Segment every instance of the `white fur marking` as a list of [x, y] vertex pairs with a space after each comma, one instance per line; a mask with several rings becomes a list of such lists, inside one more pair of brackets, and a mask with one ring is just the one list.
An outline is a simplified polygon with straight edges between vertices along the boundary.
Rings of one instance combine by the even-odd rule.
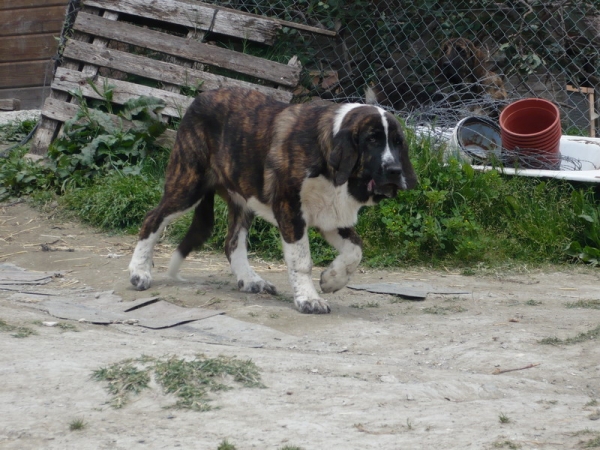
[[141, 271], [145, 271], [149, 272], [152, 263], [153, 249], [156, 242], [162, 230], [157, 231], [159, 232], [152, 233], [145, 239], [139, 240], [134, 251], [131, 261], [129, 265], [130, 272], [134, 272], [137, 273]]
[[308, 178], [304, 180], [300, 193], [304, 218], [309, 226], [319, 227], [322, 230], [331, 230], [355, 225], [358, 219], [358, 212], [362, 206], [374, 204], [371, 199], [366, 203], [361, 203], [349, 194], [347, 183], [336, 187], [328, 180], [323, 175], [318, 177]]
[[274, 225], [278, 225], [276, 220], [271, 206], [266, 204], [262, 203], [254, 197], [250, 197], [247, 202], [247, 207], [253, 211], [257, 215]]
[[355, 272], [362, 258], [362, 251], [361, 247], [351, 242], [350, 240], [342, 238], [337, 229], [332, 231], [322, 232], [323, 236], [331, 245], [335, 247], [339, 254], [325, 271], [321, 274], [321, 287], [324, 292], [334, 292], [344, 287], [348, 282], [351, 274]]
[[337, 135], [341, 128], [343, 122], [347, 114], [354, 109], [358, 107], [365, 106], [365, 105], [354, 103], [345, 104], [340, 106], [335, 116], [333, 127], [333, 136]]
[[169, 277], [182, 281], [184, 280], [178, 273], [179, 269], [182, 264], [184, 260], [183, 256], [177, 248], [173, 253], [171, 257], [167, 273]]
[[[139, 278], [138, 288], [146, 289], [150, 287], [152, 278], [151, 271], [154, 247], [166, 226], [173, 220], [178, 217], [195, 208], [200, 203], [201, 199], [188, 209], [170, 215], [164, 218], [157, 231], [151, 234], [145, 239], [139, 240], [134, 251], [132, 258], [129, 265], [130, 279], [136, 276]], [[171, 265], [168, 272], [170, 276], [176, 276], [176, 273], [182, 261], [179, 262], [177, 268], [175, 266], [177, 258], [173, 255], [171, 261]], [[180, 258], [183, 259], [180, 254]]]
[[290, 244], [282, 240], [283, 250], [285, 260], [288, 267], [288, 272], [290, 281], [294, 294], [295, 304], [303, 303], [309, 300], [319, 299], [319, 296], [313, 283], [311, 275], [312, 271], [312, 263], [308, 239], [306, 232], [302, 239], [294, 243]]
[[230, 256], [231, 260], [230, 264], [232, 272], [236, 277], [237, 281], [243, 281], [246, 288], [252, 283], [257, 283], [263, 281], [254, 271], [249, 264], [246, 245], [247, 231], [245, 228], [241, 228], [238, 234], [236, 247]]
[[389, 143], [389, 124], [387, 118], [383, 109], [378, 107], [379, 112], [380, 112], [385, 135], [386, 146], [383, 153], [382, 158], [382, 165], [385, 169], [385, 166], [389, 165], [394, 163], [394, 157], [393, 157]]

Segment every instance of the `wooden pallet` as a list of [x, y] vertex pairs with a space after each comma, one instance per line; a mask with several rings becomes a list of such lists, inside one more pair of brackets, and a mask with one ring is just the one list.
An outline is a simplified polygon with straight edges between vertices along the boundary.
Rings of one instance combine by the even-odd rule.
[[[131, 98], [143, 95], [164, 99], [166, 106], [161, 113], [168, 118], [180, 118], [193, 99], [180, 93], [182, 87], [197, 86], [201, 83], [200, 91], [227, 86], [244, 86], [269, 94], [282, 101], [289, 102], [293, 95], [291, 90], [299, 84], [300, 68], [295, 57], [286, 65], [203, 42], [206, 32], [272, 46], [280, 29], [284, 26], [331, 36], [335, 33], [321, 29], [251, 14], [190, 0], [84, 0], [73, 26], [73, 36], [67, 42], [62, 53], [63, 63], [56, 69], [51, 86], [52, 90], [42, 109], [42, 119], [34, 137], [30, 153], [44, 155], [65, 121], [72, 119], [78, 109], [71, 92], [81, 92], [85, 98], [99, 99], [104, 86], [111, 85], [113, 93], [112, 102], [120, 106]], [[128, 80], [136, 78], [158, 82], [155, 88]], [[166, 138], [171, 141], [175, 132], [167, 131]]]

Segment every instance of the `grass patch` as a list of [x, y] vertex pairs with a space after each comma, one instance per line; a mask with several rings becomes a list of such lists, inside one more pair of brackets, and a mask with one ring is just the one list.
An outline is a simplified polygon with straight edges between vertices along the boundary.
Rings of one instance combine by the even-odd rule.
[[131, 393], [137, 394], [147, 387], [150, 381], [150, 376], [149, 369], [145, 368], [141, 369], [133, 365], [133, 360], [128, 360], [93, 371], [92, 377], [94, 380], [107, 382], [107, 390], [112, 396], [110, 403], [115, 408], [122, 408], [127, 402]]
[[66, 331], [79, 332], [79, 331], [75, 325], [71, 323], [65, 322], [59, 322], [57, 325], [57, 327], [61, 329], [62, 331]]
[[234, 444], [229, 443], [227, 439], [224, 439], [219, 445], [217, 448], [217, 450], [237, 450], [237, 449]]
[[94, 380], [108, 382], [107, 388], [112, 397], [111, 403], [113, 407], [120, 408], [126, 404], [131, 393], [136, 394], [147, 388], [152, 375], [166, 394], [172, 394], [178, 399], [173, 407], [203, 411], [211, 410], [209, 393], [213, 392], [232, 389], [236, 384], [245, 387], [264, 388], [260, 376], [259, 369], [252, 361], [220, 356], [216, 358], [205, 358], [201, 354], [190, 360], [178, 359], [174, 357], [163, 359], [144, 357], [133, 360], [129, 359], [95, 371], [92, 376]]
[[499, 416], [499, 422], [502, 424], [507, 424], [511, 422], [511, 419], [505, 414], [501, 412]]
[[545, 338], [539, 341], [541, 344], [548, 345], [571, 345], [581, 343], [592, 340], [596, 340], [600, 335], [600, 324], [598, 326], [592, 329], [585, 332], [582, 332], [573, 337], [562, 339], [555, 337], [551, 337]]
[[423, 308], [423, 313], [430, 314], [443, 315], [450, 314], [459, 313], [467, 311], [467, 309], [459, 305], [444, 306], [434, 305], [435, 306]]
[[503, 441], [497, 441], [493, 443], [493, 447], [496, 448], [518, 449], [522, 446], [518, 444], [509, 440], [505, 440]]
[[10, 332], [12, 337], [19, 338], [24, 338], [28, 337], [32, 335], [36, 335], [37, 333], [36, 331], [30, 328], [26, 327], [13, 325], [8, 323], [2, 319], [0, 319], [0, 332]]
[[69, 425], [69, 430], [72, 431], [80, 431], [86, 428], [87, 427], [87, 423], [82, 418], [79, 418], [72, 420]]
[[178, 398], [176, 407], [203, 411], [210, 410], [208, 392], [233, 389], [230, 384], [224, 384], [229, 380], [238, 383], [246, 387], [264, 387], [260, 380], [258, 368], [249, 360], [244, 361], [226, 357], [210, 358], [198, 357], [190, 362], [182, 359], [171, 358], [165, 361], [160, 361], [155, 364], [154, 369], [157, 381], [162, 385], [165, 392], [173, 394]]
[[525, 305], [530, 306], [539, 306], [543, 304], [543, 302], [541, 301], [537, 301], [532, 299], [525, 302]]
[[588, 440], [583, 443], [583, 447], [586, 448], [596, 448], [600, 447], [600, 435], [598, 435], [593, 438]]
[[600, 300], [580, 300], [576, 302], [569, 302], [565, 304], [565, 307], [570, 309], [574, 308], [591, 309], [600, 309]]
[[371, 308], [379, 308], [380, 306], [379, 302], [373, 301], [368, 301], [370, 302], [362, 303], [353, 303], [349, 305], [352, 308], [360, 309]]

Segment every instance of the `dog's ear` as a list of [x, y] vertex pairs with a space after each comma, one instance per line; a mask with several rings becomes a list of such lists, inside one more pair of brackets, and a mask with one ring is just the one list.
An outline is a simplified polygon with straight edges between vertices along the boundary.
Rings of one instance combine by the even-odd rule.
[[333, 143], [328, 162], [333, 171], [333, 180], [335, 186], [339, 186], [347, 182], [357, 162], [359, 155], [357, 137], [351, 128], [342, 128], [333, 138]]

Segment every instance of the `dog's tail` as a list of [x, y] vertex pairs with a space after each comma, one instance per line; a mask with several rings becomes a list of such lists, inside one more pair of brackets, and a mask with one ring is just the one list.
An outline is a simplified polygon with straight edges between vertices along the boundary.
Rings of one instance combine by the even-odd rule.
[[214, 203], [215, 191], [208, 191], [202, 198], [195, 208], [193, 218], [190, 226], [186, 234], [174, 253], [171, 258], [168, 271], [168, 275], [173, 278], [178, 278], [178, 271], [183, 261], [189, 254], [193, 250], [199, 249], [210, 237], [212, 233], [214, 225]]

